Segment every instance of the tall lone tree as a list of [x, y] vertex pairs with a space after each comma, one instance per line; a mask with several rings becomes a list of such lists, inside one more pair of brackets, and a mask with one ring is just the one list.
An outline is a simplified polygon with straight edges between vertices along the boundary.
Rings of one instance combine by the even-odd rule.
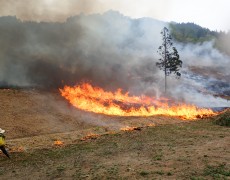
[[167, 91], [167, 76], [168, 76], [172, 73], [174, 73], [176, 77], [176, 78], [180, 78], [181, 74], [179, 71], [182, 66], [182, 62], [180, 59], [177, 49], [173, 46], [172, 39], [171, 34], [170, 36], [169, 30], [165, 27], [161, 30], [162, 40], [163, 41], [161, 46], [159, 46], [158, 51], [158, 52], [161, 57], [157, 63], [155, 64], [161, 69], [159, 70], [163, 70], [165, 75], [165, 94]]

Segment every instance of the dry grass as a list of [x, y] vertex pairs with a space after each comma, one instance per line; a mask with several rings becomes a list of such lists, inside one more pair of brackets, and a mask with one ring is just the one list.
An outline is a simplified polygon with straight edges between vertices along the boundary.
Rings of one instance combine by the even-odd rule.
[[223, 113], [216, 117], [215, 123], [219, 125], [224, 126], [230, 127], [230, 110], [226, 111], [225, 113]]
[[62, 179], [127, 179], [139, 179], [143, 178], [158, 179], [209, 179], [218, 177], [228, 179], [230, 170], [230, 128], [215, 125], [212, 120], [200, 120], [200, 121], [185, 123], [145, 128], [140, 131], [121, 132], [113, 134], [103, 135], [96, 139], [83, 141], [78, 140], [74, 144], [61, 147], [55, 147], [47, 149], [39, 149], [31, 151], [11, 154], [12, 158], [11, 161], [1, 156], [0, 163], [3, 165], [0, 170], [1, 178], [10, 179], [14, 178], [21, 179], [25, 177], [29, 179], [53, 179], [59, 178]]
[[[103, 126], [95, 126], [89, 125], [85, 122], [79, 125], [79, 122], [75, 122], [78, 128], [77, 131], [59, 132], [37, 136], [15, 130], [18, 134], [28, 136], [23, 138], [11, 139], [7, 141], [9, 148], [22, 146], [24, 149], [16, 151], [11, 151], [11, 161], [0, 154], [0, 179], [106, 179], [210, 179], [229, 179], [230, 171], [230, 127], [215, 125], [216, 117], [197, 121], [183, 122], [175, 118], [160, 117], [162, 116], [147, 118], [120, 118], [96, 116], [104, 122], [112, 120], [123, 126], [128, 125], [139, 126], [152, 122], [158, 126], [143, 128], [137, 131], [117, 131], [110, 133], [111, 129]], [[28, 100], [28, 92], [18, 92], [14, 97], [13, 92], [9, 92], [9, 99], [17, 100], [17, 106], [21, 105], [21, 107], [13, 107], [20, 109], [20, 113], [15, 111], [16, 115], [24, 112], [38, 110], [41, 101]], [[60, 119], [61, 112], [53, 111], [51, 106], [44, 108], [50, 110], [49, 112], [58, 118], [58, 122], [63, 121], [63, 125], [67, 120], [69, 123], [74, 116], [69, 116], [70, 119], [66, 119], [64, 113]], [[6, 98], [0, 106], [9, 114], [3, 117], [8, 119], [10, 112], [9, 110], [14, 103], [7, 102], [7, 94], [1, 92], [0, 95]], [[90, 133], [103, 134], [96, 138], [87, 138], [82, 141], [80, 139]], [[21, 114], [20, 122], [7, 122], [9, 130], [17, 123], [20, 125], [23, 121], [23, 114]], [[64, 146], [53, 146], [54, 140], [63, 140]], [[27, 121], [29, 125], [30, 130], [36, 134], [37, 126], [31, 127], [32, 121]], [[37, 111], [33, 115], [39, 119], [38, 114], [41, 118], [43, 113]], [[34, 99], [34, 95], [41, 97], [38, 92], [32, 92], [32, 99]], [[34, 103], [34, 107], [28, 109], [30, 103]], [[26, 100], [23, 107], [21, 99]], [[88, 117], [86, 116], [76, 118], [80, 121], [82, 117]], [[48, 96], [41, 93], [43, 98]], [[46, 125], [45, 121], [40, 124]], [[28, 126], [24, 124], [24, 129]]]

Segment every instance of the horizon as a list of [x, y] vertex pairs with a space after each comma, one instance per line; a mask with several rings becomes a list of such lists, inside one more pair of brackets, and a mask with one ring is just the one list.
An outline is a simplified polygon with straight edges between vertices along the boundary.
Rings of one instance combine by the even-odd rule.
[[132, 18], [151, 18], [166, 22], [188, 23], [194, 23], [202, 27], [208, 28], [213, 31], [230, 31], [230, 24], [228, 21], [230, 18], [230, 13], [228, 13], [228, 8], [230, 4], [229, 0], [221, 0], [217, 1], [215, 0], [209, 1], [205, 0], [201, 1], [195, 0], [191, 1], [173, 0], [165, 0], [161, 1], [155, 0], [144, 0], [141, 2], [137, 0], [127, 0], [123, 1], [119, 0], [107, 0], [105, 3], [100, 0], [68, 0], [64, 1], [60, 0], [42, 0], [38, 1], [32, 0], [17, 1], [9, 0], [0, 0], [0, 16], [15, 16], [23, 21], [52, 22], [62, 22], [69, 17], [83, 13], [87, 15], [90, 14], [102, 14], [110, 10], [118, 11], [125, 16]]
[[26, 22], [45, 23], [63, 23], [67, 22], [69, 18], [73, 18], [81, 15], [88, 16], [100, 15], [102, 16], [107, 13], [112, 12], [119, 14], [125, 17], [127, 17], [131, 19], [139, 19], [148, 18], [157, 21], [165, 23], [170, 23], [185, 24], [189, 24], [189, 23], [197, 25], [201, 27], [202, 28], [209, 29], [207, 30], [218, 32], [223, 32], [227, 33], [230, 32], [230, 30], [227, 31], [223, 30], [213, 30], [207, 27], [205, 27], [201, 25], [194, 22], [181, 22], [169, 21], [165, 21], [150, 17], [142, 17], [136, 18], [128, 16], [127, 16], [123, 14], [117, 10], [113, 10], [111, 9], [101, 13], [91, 13], [87, 14], [83, 12], [70, 16], [67, 17], [61, 21], [59, 20], [55, 21], [45, 20], [37, 21], [39, 20], [28, 20], [22, 19], [16, 15], [10, 15], [0, 16], [0, 18], [9, 17], [14, 17], [18, 20], [23, 21], [21, 22]]

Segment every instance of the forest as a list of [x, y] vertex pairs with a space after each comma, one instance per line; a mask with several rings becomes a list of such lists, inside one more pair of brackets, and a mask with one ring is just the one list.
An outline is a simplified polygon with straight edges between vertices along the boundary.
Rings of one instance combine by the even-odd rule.
[[230, 55], [230, 47], [229, 49], [230, 43], [230, 32], [219, 31], [212, 31], [207, 28], [205, 28], [193, 23], [177, 23], [174, 22], [170, 23], [170, 29], [173, 37], [176, 41], [184, 43], [202, 43], [206, 41], [214, 41], [214, 47], [221, 51], [222, 52], [228, 55]]

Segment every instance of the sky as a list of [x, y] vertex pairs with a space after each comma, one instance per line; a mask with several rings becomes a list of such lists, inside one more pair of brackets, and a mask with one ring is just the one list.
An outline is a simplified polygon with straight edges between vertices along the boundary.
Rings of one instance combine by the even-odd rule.
[[120, 12], [125, 15], [133, 18], [150, 17], [160, 20], [167, 21], [174, 21], [179, 23], [184, 22], [192, 22], [212, 30], [222, 31], [226, 31], [230, 30], [230, 14], [229, 10], [230, 4], [230, 0], [0, 0], [0, 16], [15, 15], [22, 20], [43, 21], [65, 21], [69, 16], [73, 16], [82, 13], [88, 14], [99, 13], [101, 14], [109, 10], [115, 10]]

